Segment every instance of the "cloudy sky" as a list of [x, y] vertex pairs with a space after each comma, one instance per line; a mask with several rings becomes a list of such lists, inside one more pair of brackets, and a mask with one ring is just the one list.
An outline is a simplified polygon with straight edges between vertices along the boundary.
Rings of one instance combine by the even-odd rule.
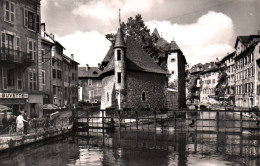
[[66, 49], [65, 52], [67, 55], [74, 54], [77, 61], [83, 66], [87, 64], [94, 66], [101, 62], [109, 48], [110, 42], [105, 38], [105, 34], [115, 32], [119, 26], [118, 19], [118, 9], [121, 8], [121, 19], [126, 22], [130, 16], [134, 17], [136, 14], [140, 13], [151, 32], [156, 28], [162, 36], [169, 42], [175, 40], [183, 52], [189, 64], [191, 65], [213, 61], [217, 58], [222, 58], [229, 52], [234, 51], [234, 43], [237, 35], [245, 35], [256, 34], [260, 28], [260, 0], [42, 0], [42, 22], [46, 22], [46, 32], [54, 34], [57, 39], [63, 44]]

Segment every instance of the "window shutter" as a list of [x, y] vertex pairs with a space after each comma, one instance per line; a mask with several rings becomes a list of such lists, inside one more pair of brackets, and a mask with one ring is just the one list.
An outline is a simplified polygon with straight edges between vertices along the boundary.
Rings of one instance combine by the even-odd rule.
[[4, 20], [6, 20], [6, 4], [5, 2], [3, 8], [4, 6]]
[[20, 62], [21, 51], [20, 53], [21, 49], [20, 50], [21, 46], [19, 45], [21, 45], [20, 41], [20, 37], [18, 36], [16, 36], [16, 49], [17, 51], [16, 52], [17, 58]]
[[7, 90], [5, 89], [8, 89], [7, 86], [7, 72], [6, 68], [2, 68], [2, 73], [3, 71], [2, 75], [3, 87], [3, 89]]
[[10, 21], [13, 22], [14, 22], [15, 18], [15, 4], [14, 3], [10, 3], [10, 19], [11, 17]]
[[22, 79], [23, 75], [21, 71], [17, 71], [17, 88], [18, 90], [22, 90], [23, 89], [22, 86], [23, 88], [22, 83]]
[[33, 43], [33, 52], [34, 60], [36, 60], [36, 57], [37, 53], [36, 55], [37, 50], [37, 46], [35, 40]]
[[32, 59], [32, 57], [29, 50], [30, 50], [30, 42], [27, 37], [27, 53], [30, 59]]
[[1, 48], [2, 46], [1, 51], [1, 55], [2, 53], [1, 58], [5, 59], [5, 55], [6, 57], [5, 53], [6, 41], [6, 36], [4, 32], [1, 32]]
[[1, 32], [1, 45], [2, 49], [6, 47], [6, 36], [4, 32]]
[[36, 92], [37, 86], [37, 74], [35, 73], [33, 73], [33, 81], [34, 87], [33, 88]]
[[25, 8], [24, 10], [24, 26], [27, 27], [28, 27], [28, 12]]
[[4, 20], [6, 21], [10, 21], [10, 5], [8, 1], [7, 0], [4, 4], [5, 9], [4, 7], [5, 12], [4, 10], [5, 18]]

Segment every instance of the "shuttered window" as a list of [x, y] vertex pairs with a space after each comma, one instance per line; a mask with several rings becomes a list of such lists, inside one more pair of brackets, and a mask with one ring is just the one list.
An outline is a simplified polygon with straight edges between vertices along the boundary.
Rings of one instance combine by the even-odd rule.
[[15, 19], [15, 4], [13, 2], [5, 1], [4, 6], [4, 20], [11, 23], [14, 23]]
[[22, 86], [22, 78], [23, 76], [22, 71], [17, 71], [17, 90], [22, 90], [23, 89]]

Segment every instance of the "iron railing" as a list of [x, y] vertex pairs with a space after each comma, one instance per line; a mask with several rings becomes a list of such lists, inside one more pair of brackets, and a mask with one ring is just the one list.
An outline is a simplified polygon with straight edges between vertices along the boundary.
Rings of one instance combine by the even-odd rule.
[[93, 114], [87, 111], [83, 114], [74, 117], [74, 129], [77, 131], [87, 132], [91, 131], [104, 132], [103, 130], [107, 131], [115, 128], [127, 130], [159, 131], [163, 132], [174, 131], [182, 131], [215, 132], [231, 132], [235, 133], [248, 132], [252, 133], [256, 132], [260, 132], [260, 124], [259, 111], [257, 110], [207, 110], [171, 110], [163, 109], [156, 111], [148, 109], [141, 109], [136, 111], [129, 109], [120, 110], [110, 109], [105, 110], [100, 110], [101, 113]]
[[9, 49], [11, 48], [0, 47], [0, 61], [5, 62], [15, 63], [23, 65], [30, 65], [35, 61], [32, 59], [32, 55], [28, 54], [30, 53], [23, 52], [19, 50]]
[[[48, 132], [54, 130], [65, 128], [71, 125], [72, 125], [72, 117], [67, 117], [52, 119], [45, 117], [47, 118], [33, 118], [28, 120], [28, 123], [24, 122], [24, 124], [28, 126], [27, 129], [27, 134], [38, 133]], [[14, 122], [9, 122], [0, 132], [1, 135], [19, 135], [23, 134], [20, 132], [20, 134], [16, 128], [16, 123]]]

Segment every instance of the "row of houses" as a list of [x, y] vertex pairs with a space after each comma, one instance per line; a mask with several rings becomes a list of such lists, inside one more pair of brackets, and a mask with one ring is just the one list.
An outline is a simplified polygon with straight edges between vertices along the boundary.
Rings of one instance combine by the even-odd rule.
[[189, 102], [199, 104], [217, 104], [224, 103], [232, 105], [239, 107], [245, 107], [250, 108], [256, 106], [260, 107], [260, 97], [259, 99], [260, 91], [260, 49], [260, 35], [259, 33], [256, 35], [242, 36], [238, 36], [235, 43], [235, 51], [229, 54], [228, 54], [219, 61], [203, 64], [199, 64], [195, 65], [189, 69], [188, 74], [187, 81], [189, 82], [188, 91], [188, 95], [187, 95]]
[[78, 98], [77, 84], [78, 80], [77, 76], [78, 68], [78, 63], [72, 59], [74, 57], [69, 57], [63, 54], [64, 47], [59, 42], [55, 40], [54, 35], [46, 33], [45, 24], [41, 24], [41, 0], [5, 0], [0, 2], [0, 31], [1, 35], [0, 56], [0, 104], [12, 108], [14, 114], [17, 115], [20, 110], [27, 110], [30, 117], [42, 117], [42, 105], [51, 103], [60, 106], [71, 104], [77, 104]]

